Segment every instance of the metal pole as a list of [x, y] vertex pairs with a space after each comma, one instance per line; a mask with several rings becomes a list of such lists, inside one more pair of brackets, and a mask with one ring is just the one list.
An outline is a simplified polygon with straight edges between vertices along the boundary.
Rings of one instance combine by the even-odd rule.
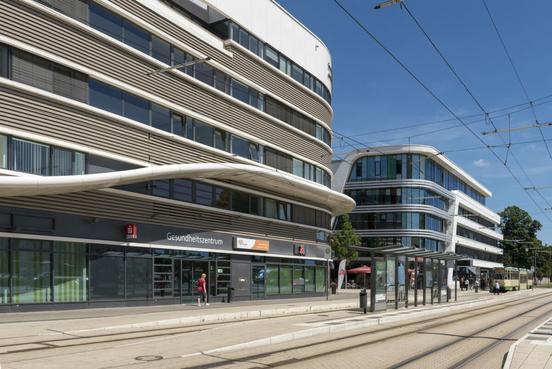
[[414, 272], [414, 307], [417, 307], [418, 303], [418, 259], [415, 255], [414, 259], [414, 263], [415, 267]]
[[454, 269], [455, 279], [454, 277], [455, 285], [455, 292], [454, 299], [456, 303], [457, 301], [457, 292], [458, 278], [457, 261], [455, 258], [454, 265]]
[[398, 310], [399, 306], [398, 300], [399, 294], [399, 290], [398, 292], [399, 287], [398, 272], [398, 256], [396, 256], [394, 257], [395, 265], [395, 306], [395, 310]]
[[405, 263], [404, 267], [405, 271], [405, 308], [408, 308], [409, 306], [409, 287], [410, 277], [408, 273], [409, 265], [409, 259], [407, 255], [405, 258]]
[[376, 311], [375, 307], [376, 301], [376, 264], [374, 254], [374, 252], [370, 253], [371, 274], [370, 297], [370, 309], [371, 313]]
[[328, 302], [329, 298], [329, 290], [330, 282], [329, 284], [330, 276], [330, 259], [327, 259], [327, 265], [326, 282], [326, 299]]
[[427, 276], [426, 259], [425, 256], [422, 260], [424, 271], [422, 278], [423, 297], [423, 306], [427, 305], [426, 304], [426, 284]]

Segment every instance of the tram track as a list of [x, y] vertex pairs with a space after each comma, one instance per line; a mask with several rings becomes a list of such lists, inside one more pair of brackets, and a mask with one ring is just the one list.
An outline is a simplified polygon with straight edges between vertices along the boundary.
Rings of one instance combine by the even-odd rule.
[[[546, 293], [534, 297], [517, 299], [501, 304], [494, 304], [484, 307], [471, 309], [445, 316], [433, 317], [403, 324], [399, 326], [393, 326], [336, 338], [332, 338], [317, 342], [298, 345], [293, 345], [292, 349], [286, 348], [259, 353], [241, 357], [226, 357], [222, 355], [209, 355], [221, 361], [214, 363], [185, 367], [189, 369], [212, 368], [221, 367], [230, 363], [248, 362], [287, 353], [291, 350], [311, 349], [318, 347], [322, 348], [326, 345], [333, 345], [340, 341], [345, 341], [372, 336], [383, 333], [392, 333], [383, 337], [353, 345], [349, 345], [344, 348], [327, 349], [322, 352], [300, 358], [286, 359], [281, 361], [271, 362], [267, 366], [273, 368], [283, 367], [292, 364], [304, 363], [314, 359], [318, 359], [338, 354], [347, 356], [347, 352], [356, 350], [406, 336], [415, 334], [468, 320], [473, 318], [473, 313], [478, 312], [479, 317], [489, 314], [495, 314], [499, 311], [511, 308], [550, 297], [552, 293]], [[390, 368], [400, 368], [417, 360], [410, 357], [409, 359], [389, 367]], [[552, 312], [552, 307], [527, 324], [528, 325]], [[543, 307], [552, 305], [552, 300], [544, 304], [530, 310], [534, 311]], [[511, 316], [497, 323], [497, 327], [516, 316]], [[488, 326], [471, 335], [476, 335], [492, 328]], [[431, 354], [432, 349], [420, 355], [420, 359]], [[486, 352], [482, 349], [479, 355], [472, 354], [472, 360]], [[468, 360], [463, 360], [456, 365], [467, 365]], [[416, 327], [405, 331], [404, 327]], [[449, 346], [450, 344], [442, 345], [442, 348]], [[459, 338], [458, 341], [465, 339]]]
[[[238, 325], [245, 322], [233, 321], [231, 322], [217, 322], [196, 326], [163, 328], [121, 333], [101, 334], [86, 336], [76, 336], [51, 340], [45, 340], [16, 344], [0, 345], [1, 357], [9, 354], [45, 351], [68, 348], [137, 341], [143, 339], [168, 337], [204, 332], [219, 326]], [[474, 313], [485, 314], [545, 298], [552, 296], [552, 292], [530, 297], [525, 296], [510, 300], [505, 303], [499, 302], [484, 306], [470, 309], [444, 316], [434, 317], [405, 323], [398, 326], [385, 327], [340, 338], [327, 340], [316, 344], [321, 345], [333, 341], [378, 334], [408, 327], [422, 325], [422, 327], [393, 335], [368, 343], [373, 344], [397, 337], [443, 326], [451, 323], [469, 319]], [[261, 318], [247, 321], [253, 323], [260, 320], [290, 318], [286, 317], [273, 317]], [[37, 345], [37, 347], [20, 348], [28, 344]], [[271, 355], [285, 350], [271, 352], [264, 356]], [[297, 314], [298, 315], [311, 315], [319, 313]]]

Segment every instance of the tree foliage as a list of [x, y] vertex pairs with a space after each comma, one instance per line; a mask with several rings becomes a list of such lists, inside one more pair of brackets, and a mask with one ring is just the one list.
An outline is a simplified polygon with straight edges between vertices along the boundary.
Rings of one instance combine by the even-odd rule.
[[357, 251], [350, 248], [349, 246], [359, 246], [361, 243], [360, 237], [355, 232], [350, 221], [349, 216], [346, 214], [341, 216], [338, 222], [339, 229], [335, 231], [331, 237], [330, 242], [331, 247], [335, 254], [335, 257], [339, 260], [344, 259], [348, 259], [348, 260], [356, 258], [358, 255]]
[[542, 243], [537, 237], [537, 232], [542, 228], [542, 224], [538, 221], [533, 219], [526, 211], [516, 206], [509, 206], [499, 213], [501, 220], [500, 228], [504, 237], [503, 246], [504, 244], [504, 262], [505, 266], [511, 266], [529, 268], [533, 265], [533, 256], [540, 253], [534, 249], [542, 247]]

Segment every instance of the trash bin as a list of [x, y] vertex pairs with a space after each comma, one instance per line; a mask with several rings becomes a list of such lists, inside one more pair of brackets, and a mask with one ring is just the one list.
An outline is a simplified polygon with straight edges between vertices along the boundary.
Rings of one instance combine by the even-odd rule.
[[366, 289], [362, 289], [360, 292], [360, 308], [363, 309], [365, 315], [367, 312], [367, 306], [368, 308], [367, 301], [367, 293]]
[[233, 293], [234, 289], [234, 288], [230, 286], [228, 286], [227, 291], [227, 303], [230, 303], [232, 298], [233, 298], [234, 292]]
[[329, 286], [331, 287], [331, 291], [332, 295], [338, 294], [337, 293], [337, 284], [335, 283], [333, 283]]
[[475, 289], [475, 293], [478, 293], [479, 288], [480, 287], [476, 284], [474, 288]]

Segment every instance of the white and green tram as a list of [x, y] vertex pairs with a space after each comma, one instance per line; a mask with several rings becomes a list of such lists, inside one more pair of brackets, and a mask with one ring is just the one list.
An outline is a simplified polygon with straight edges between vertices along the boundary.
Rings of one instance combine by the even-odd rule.
[[501, 291], [517, 291], [525, 289], [531, 289], [533, 286], [533, 271], [528, 269], [511, 267], [504, 267], [502, 268], [494, 268], [492, 278], [493, 282], [492, 287], [494, 288], [495, 283], [498, 282], [500, 287]]

